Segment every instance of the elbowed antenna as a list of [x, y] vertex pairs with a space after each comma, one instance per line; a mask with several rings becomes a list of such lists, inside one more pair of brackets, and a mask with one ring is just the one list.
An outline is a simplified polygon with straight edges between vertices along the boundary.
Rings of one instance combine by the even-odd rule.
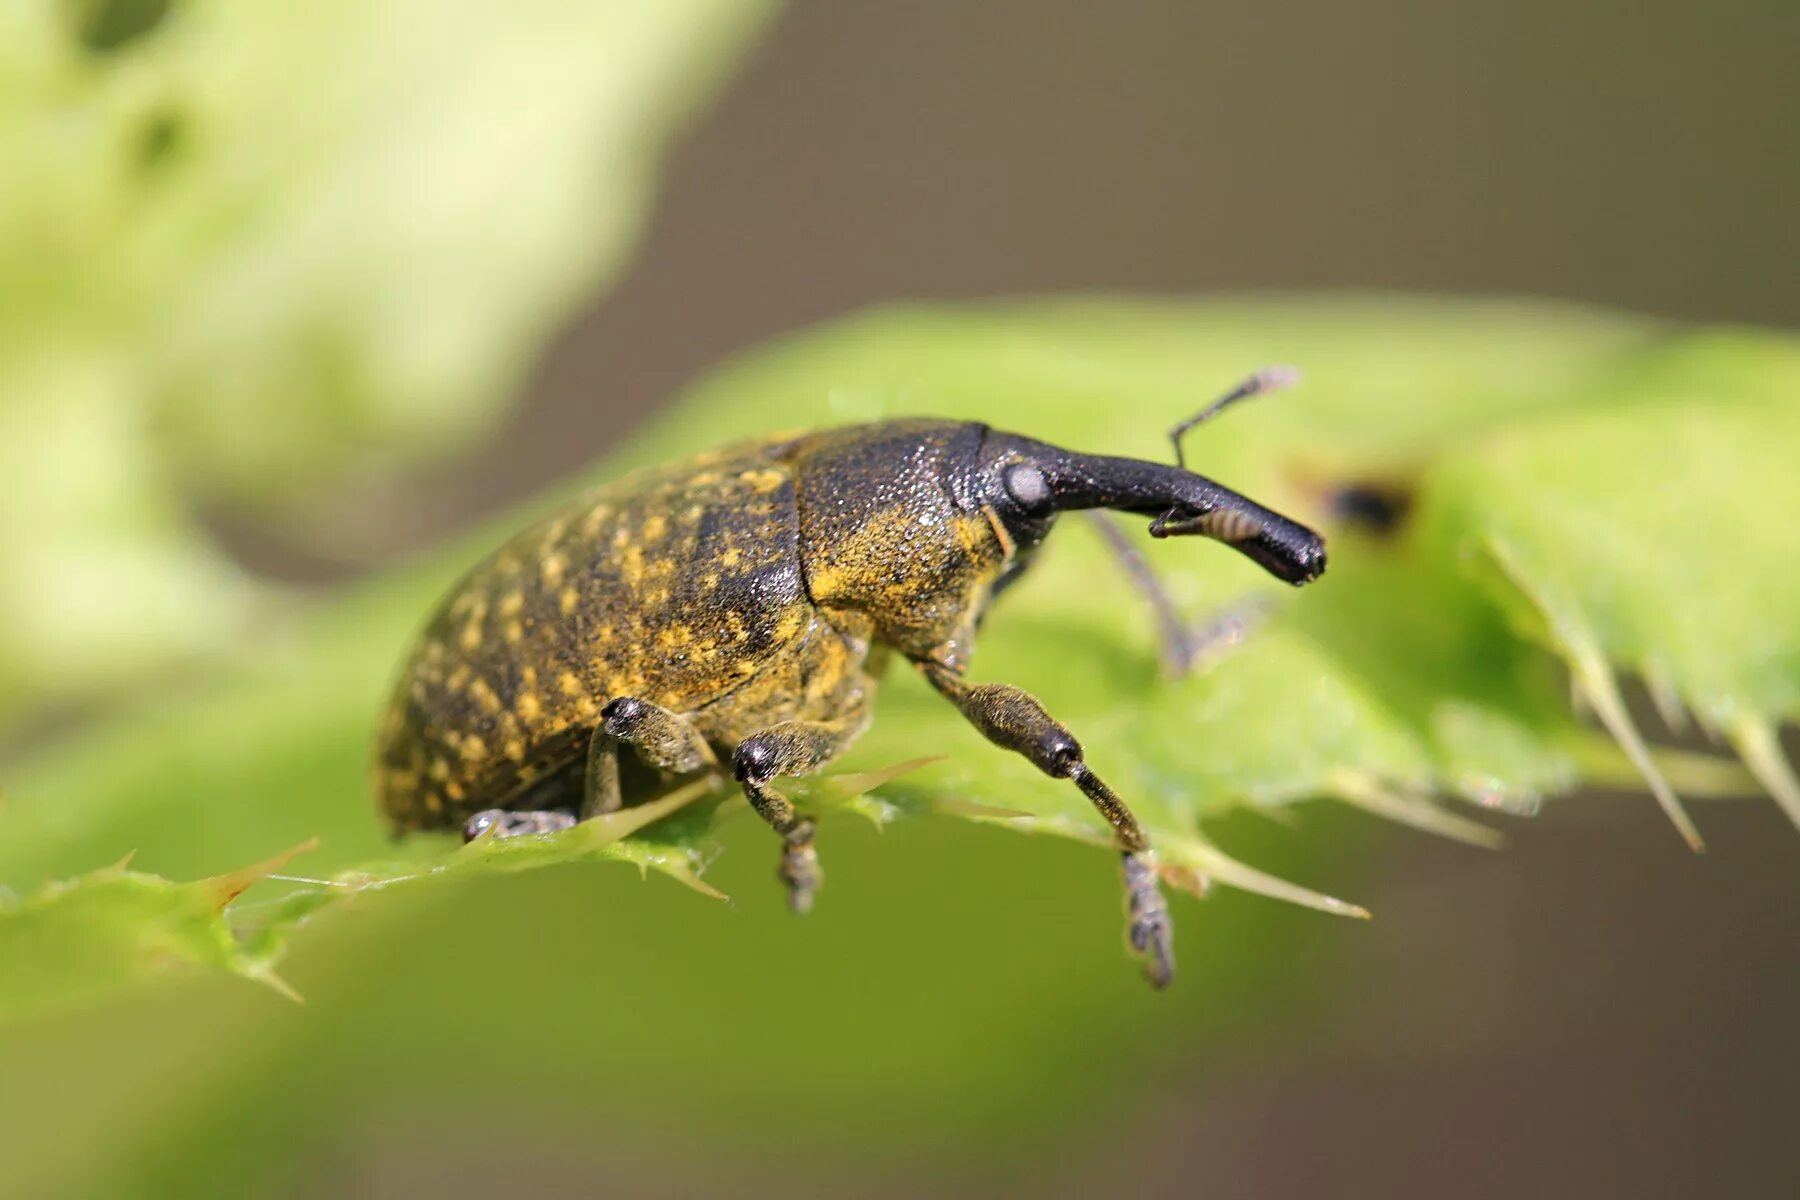
[[1169, 432], [1178, 467], [1186, 468], [1182, 441], [1186, 434], [1194, 428], [1218, 415], [1227, 408], [1243, 400], [1283, 389], [1298, 383], [1301, 378], [1300, 369], [1291, 366], [1277, 365], [1263, 368], [1253, 373], [1199, 412], [1176, 426]]
[[[1238, 503], [1225, 505], [1202, 514], [1185, 514], [1174, 506], [1153, 520], [1148, 530], [1153, 537], [1181, 536], [1198, 533], [1234, 545], [1278, 577], [1295, 584], [1306, 583], [1323, 572], [1325, 562], [1323, 541], [1317, 534], [1234, 493], [1228, 493]], [[1302, 373], [1296, 366], [1272, 365], [1256, 371], [1194, 415], [1171, 429], [1170, 437], [1178, 468], [1185, 470], [1184, 435], [1240, 401], [1287, 388], [1299, 382]]]

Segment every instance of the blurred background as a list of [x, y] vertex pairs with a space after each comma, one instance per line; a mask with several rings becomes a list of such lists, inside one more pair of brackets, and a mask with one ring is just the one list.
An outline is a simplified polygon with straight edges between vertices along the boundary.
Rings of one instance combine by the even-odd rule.
[[1728, 2], [1701, 19], [1678, 3], [1484, 6], [1178, 3], [1137, 0], [1100, 9], [1068, 0], [1004, 0], [976, 5], [796, 4], [776, 20], [716, 103], [675, 146], [642, 242], [611, 295], [575, 320], [546, 352], [519, 409], [469, 471], [462, 461], [408, 487], [408, 527], [441, 531], [586, 463], [597, 440], [617, 433], [727, 352], [880, 301], [1078, 291], [1168, 292], [1375, 288], [1563, 297], [1695, 320], [1792, 324], [1800, 314], [1793, 201], [1800, 195], [1800, 128], [1789, 118], [1800, 95], [1787, 64], [1800, 17], [1780, 3]]
[[[479, 123], [444, 141], [472, 155], [441, 178], [490, 197], [456, 216], [476, 257], [492, 212], [592, 234], [484, 364], [493, 386], [458, 410], [343, 417], [331, 472], [252, 454], [222, 469], [204, 352], [129, 324], [132, 285], [103, 288], [110, 309], [82, 337], [155, 339], [170, 398], [142, 428], [159, 449], [132, 469], [154, 478], [184, 553], [250, 595], [277, 581], [334, 589], [472, 525], [588, 465], [694, 378], [741, 348], [876, 302], [1050, 292], [1194, 293], [1337, 288], [1551, 296], [1683, 319], [1791, 326], [1800, 321], [1799, 8], [1776, 0], [1495, 5], [914, 0], [905, 4], [802, 2], [783, 7], [688, 4], [662, 28], [628, 4], [586, 19], [546, 3], [536, 38], [493, 27], [499, 79], [442, 71], [446, 107], [516, 106], [551, 141], [487, 162]], [[1722, 802], [1702, 812], [1711, 852], [1693, 859], [1637, 798], [1590, 796], [1551, 805], [1497, 856], [1310, 805], [1258, 865], [1317, 878], [1318, 846], [1348, 845], [1328, 879], [1380, 917], [1357, 927], [1229, 894], [1181, 911], [1227, 948], [1188, 965], [1192, 990], [1113, 1008], [1140, 1031], [1089, 1049], [1081, 1026], [999, 1011], [920, 979], [866, 1027], [835, 1015], [837, 1046], [904, 1038], [913, 1021], [1013, 1083], [985, 1091], [926, 1052], [903, 1087], [871, 1087], [852, 1060], [784, 1066], [784, 1055], [714, 1046], [719, 1071], [747, 1076], [710, 1102], [707, 1075], [642, 1093], [631, 1079], [563, 1078], [533, 1057], [411, 1089], [371, 1077], [363, 1100], [314, 1098], [290, 1118], [282, 1066], [193, 1103], [183, 1137], [240, 1136], [247, 1103], [263, 1145], [302, 1122], [307, 1154], [257, 1187], [298, 1195], [988, 1193], [1264, 1196], [1787, 1195], [1799, 1182], [1800, 922], [1792, 831], [1771, 804]], [[833, 853], [879, 880], [813, 941], [757, 930], [772, 957], [859, 951], [850, 926], [907, 903], [920, 921], [949, 917], [905, 872], [924, 853], [954, 856], [971, 840], [1033, 886], [992, 901], [994, 928], [1111, 921], [1111, 903], [1078, 849], [961, 828], [845, 838]], [[256, 187], [321, 146], [276, 135], [224, 167], [239, 203], [171, 215], [124, 254], [139, 285], [222, 221], [274, 246], [247, 274], [309, 271], [294, 224]], [[643, 905], [670, 895], [559, 879], [472, 887], [415, 945], [507, 942], [521, 911], [544, 915], [524, 945], [479, 962], [486, 972], [584, 933], [565, 898]], [[117, 232], [100, 204], [80, 223], [48, 219], [14, 196], [6, 267], [14, 330], [93, 309], [77, 278], [92, 239]], [[623, 107], [656, 136], [545, 116], [544, 94], [590, 69], [566, 43], [626, 28], [669, 69]], [[65, 4], [50, 29], [83, 28], [88, 59], [170, 51], [212, 77], [202, 23], [232, 24], [215, 6]], [[337, 1034], [364, 1050], [412, 1020], [403, 997], [307, 982], [310, 945], [290, 972], [324, 1017], [280, 1016], [286, 1057], [298, 1062]], [[597, 1016], [522, 1001], [517, 1010], [427, 1018], [408, 1055], [572, 1037]], [[20, 757], [107, 714], [117, 699], [102, 669], [63, 695], [17, 687], [5, 748]], [[329, 112], [383, 65], [338, 58], [331, 30], [287, 43], [316, 57], [317, 92], [268, 87], [268, 112]], [[180, 155], [189, 130], [149, 73], [105, 88], [152, 159]], [[618, 171], [534, 201], [535, 168], [563, 135], [621, 144]], [[728, 993], [694, 998], [683, 1018], [748, 1039], [756, 1021]], [[258, 1007], [192, 984], [137, 1002], [163, 1014]], [[15, 494], [7, 569], [17, 583], [53, 550], [25, 549], [33, 511]], [[686, 906], [651, 927], [675, 957], [714, 945]], [[14, 433], [64, 419], [16, 399], [50, 367], [11, 360]], [[783, 1123], [797, 1087], [845, 1109], [839, 1124]], [[45, 67], [14, 42], [15, 77], [68, 88], [85, 67]], [[38, 161], [79, 175], [82, 131], [67, 122]], [[446, 39], [416, 7], [381, 34], [395, 45]], [[766, 863], [741, 851], [723, 861], [727, 891], [753, 892]], [[173, 1150], [136, 1173], [148, 1194], [193, 1168]], [[475, 369], [412, 359], [369, 387]], [[1267, 935], [1286, 951], [1241, 973], [1228, 953]], [[402, 137], [433, 95], [423, 84], [387, 113]], [[408, 210], [370, 244], [390, 244], [444, 212]], [[458, 254], [458, 242], [421, 235], [413, 269]], [[183, 650], [190, 634], [172, 623], [144, 670]], [[1034, 961], [1038, 989], [1096, 988]], [[234, 287], [201, 279], [195, 304], [231, 307]], [[133, 1061], [134, 1072], [227, 1071], [224, 1065]], [[75, 1015], [47, 1036], [107, 1046]], [[418, 950], [420, 977], [457, 987], [450, 969]], [[0, 98], [15, 134], [34, 90]], [[49, 1078], [17, 1044], [12, 1080]], [[326, 339], [332, 328], [307, 317], [279, 328]], [[327, 298], [368, 294], [346, 271]], [[353, 347], [318, 369], [356, 373]], [[859, 1006], [856, 985], [836, 980], [833, 1001]], [[15, 647], [14, 683], [40, 669]], [[1106, 956], [1067, 972], [1124, 972]], [[75, 1153], [73, 1124], [44, 1153]], [[376, 937], [339, 931], [335, 954]], [[548, 273], [559, 250], [521, 250]], [[308, 213], [342, 199], [312, 186]], [[228, 600], [210, 622], [249, 620]], [[740, 1127], [734, 1105], [767, 1106]]]

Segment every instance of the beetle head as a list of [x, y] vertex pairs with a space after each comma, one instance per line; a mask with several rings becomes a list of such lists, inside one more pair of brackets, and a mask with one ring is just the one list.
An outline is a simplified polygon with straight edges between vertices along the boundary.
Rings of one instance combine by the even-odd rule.
[[1230, 545], [1285, 582], [1301, 585], [1319, 577], [1326, 565], [1324, 542], [1317, 533], [1211, 480], [1186, 470], [1181, 440], [1191, 430], [1244, 400], [1289, 386], [1299, 378], [1296, 369], [1278, 366], [1256, 371], [1170, 432], [1177, 465], [1171, 466], [1131, 459], [1080, 454], [1015, 435], [990, 432], [980, 451], [989, 506], [1002, 518], [1017, 543], [1036, 544], [1059, 511], [1106, 508], [1154, 517], [1148, 529], [1154, 537], [1203, 535]]

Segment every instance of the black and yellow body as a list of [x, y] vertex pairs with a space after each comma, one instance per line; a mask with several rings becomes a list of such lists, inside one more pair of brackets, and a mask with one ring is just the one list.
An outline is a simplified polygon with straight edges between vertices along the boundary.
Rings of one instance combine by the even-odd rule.
[[740, 444], [619, 480], [519, 534], [462, 578], [432, 618], [407, 661], [378, 740], [379, 803], [397, 829], [546, 830], [638, 801], [670, 775], [730, 770], [785, 844], [781, 873], [796, 909], [809, 907], [819, 876], [811, 828], [769, 781], [818, 770], [867, 727], [879, 670], [892, 655], [909, 660], [992, 741], [1081, 786], [1116, 828], [1133, 890], [1133, 937], [1159, 983], [1169, 975], [1167, 919], [1145, 858], [1150, 848], [1127, 809], [1082, 763], [1078, 742], [1017, 688], [964, 682], [978, 622], [997, 586], [1021, 570], [1062, 509], [1108, 507], [1157, 516], [1153, 532], [1218, 536], [1298, 583], [1323, 569], [1323, 548], [1310, 532], [1178, 467], [1078, 455], [969, 422], [891, 421]]

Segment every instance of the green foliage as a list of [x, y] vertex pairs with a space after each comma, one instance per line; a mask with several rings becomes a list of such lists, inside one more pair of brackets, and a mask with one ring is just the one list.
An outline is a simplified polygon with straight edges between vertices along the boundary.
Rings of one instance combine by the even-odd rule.
[[660, 149], [707, 79], [715, 79], [773, 6], [765, 0], [536, 0], [500, 5], [332, 0], [290, 5], [201, 0], [29, 0], [0, 8], [0, 149], [11, 183], [0, 194], [0, 501], [9, 570], [0, 580], [0, 722], [46, 700], [80, 700], [217, 645], [220, 633], [247, 627], [270, 597], [222, 558], [187, 513], [190, 499], [264, 504], [464, 445], [493, 422], [548, 333], [616, 270], [642, 222]]
[[[1249, 366], [1280, 359], [1307, 365], [1309, 383], [1210, 424], [1189, 446], [1194, 467], [1331, 530], [1331, 570], [1318, 585], [1292, 592], [1215, 545], [1147, 544], [1150, 559], [1191, 613], [1264, 593], [1273, 613], [1248, 645], [1196, 678], [1160, 680], [1148, 620], [1091, 528], [1071, 520], [985, 628], [975, 675], [1027, 686], [1083, 739], [1091, 762], [1140, 813], [1177, 885], [1233, 884], [1344, 914], [1356, 907], [1255, 871], [1222, 852], [1204, 831], [1229, 813], [1327, 796], [1467, 841], [1497, 840], [1457, 803], [1523, 811], [1582, 780], [1625, 782], [1633, 756], [1675, 808], [1662, 777], [1703, 793], [1743, 789], [1747, 776], [1727, 762], [1646, 752], [1617, 696], [1613, 667], [1643, 670], [1672, 716], [1687, 709], [1734, 740], [1762, 782], [1783, 795], [1792, 785], [1772, 738], [1800, 696], [1793, 529], [1800, 354], [1788, 339], [1747, 332], [1683, 334], [1568, 308], [1362, 301], [1243, 304], [1071, 303], [880, 312], [751, 357], [701, 384], [609, 468], [671, 457], [739, 434], [912, 411], [975, 417], [1083, 449], [1161, 457], [1164, 430]], [[434, 596], [511, 521], [373, 583], [316, 615], [300, 640], [187, 698], [173, 698], [41, 757], [14, 779], [0, 847], [0, 877], [18, 883], [67, 875], [136, 850], [135, 866], [172, 877], [198, 877], [318, 835], [322, 848], [298, 862], [318, 881], [283, 894], [270, 882], [214, 919], [178, 902], [196, 887], [101, 871], [0, 910], [9, 967], [0, 981], [0, 1013], [57, 1003], [47, 972], [64, 972], [69, 996], [182, 961], [264, 976], [280, 942], [325, 904], [347, 898], [363, 920], [397, 887], [606, 857], [695, 882], [715, 852], [718, 815], [744, 809], [727, 791], [685, 794], [603, 825], [508, 844], [383, 850], [364, 780], [368, 741], [390, 672]], [[857, 811], [881, 823], [912, 809], [1105, 844], [1100, 823], [1077, 793], [988, 746], [914, 679], [897, 672], [882, 696], [875, 725], [841, 769], [884, 772], [795, 788], [804, 804]], [[1332, 523], [1328, 499], [1345, 483], [1378, 484], [1411, 497], [1402, 526], [1386, 535]], [[117, 945], [133, 919], [145, 930], [137, 963], [60, 953], [36, 968], [17, 965], [64, 943]], [[1616, 750], [1570, 707], [1558, 657], [1626, 749]], [[855, 873], [856, 855], [829, 820], [820, 845], [831, 877]], [[775, 904], [773, 884], [744, 903]], [[772, 864], [773, 842], [748, 838]]]
[[0, 1018], [13, 1019], [95, 996], [181, 965], [207, 965], [281, 985], [269, 971], [268, 957], [239, 942], [220, 915], [233, 898], [308, 844], [265, 864], [214, 878], [183, 884], [128, 870], [125, 861], [63, 882], [50, 884], [24, 902], [10, 907], [0, 922], [0, 959], [7, 963], [6, 983], [0, 998]]

